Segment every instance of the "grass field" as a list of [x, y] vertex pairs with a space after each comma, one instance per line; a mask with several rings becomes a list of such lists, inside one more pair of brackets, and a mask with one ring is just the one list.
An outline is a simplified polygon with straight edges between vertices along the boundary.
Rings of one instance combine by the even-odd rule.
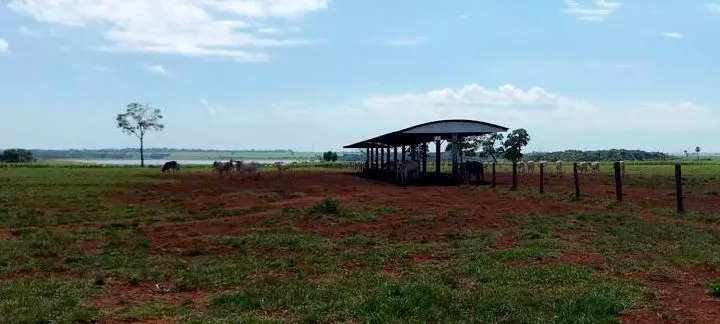
[[[712, 295], [720, 290], [719, 196], [707, 193], [720, 190], [719, 165], [687, 165], [688, 189], [693, 193], [688, 214], [678, 215], [672, 212], [672, 197], [664, 197], [665, 166], [628, 165], [628, 198], [624, 204], [612, 204], [612, 194], [606, 191], [608, 175], [583, 180], [588, 196], [581, 201], [567, 200], [565, 180], [552, 177], [550, 194], [539, 196], [531, 187], [534, 179], [524, 179], [518, 192], [507, 191], [507, 173], [499, 174], [500, 187], [402, 187], [359, 178], [349, 174], [316, 170], [283, 175], [266, 171], [257, 179], [221, 179], [207, 171], [192, 169], [178, 175], [160, 176], [158, 169], [50, 167], [36, 168], [0, 168], [0, 297], [0, 323], [151, 321], [155, 323], [322, 322], [408, 323], [415, 322], [597, 323], [624, 322], [713, 322], [720, 318], [720, 300]], [[644, 196], [664, 196], [650, 201]]]

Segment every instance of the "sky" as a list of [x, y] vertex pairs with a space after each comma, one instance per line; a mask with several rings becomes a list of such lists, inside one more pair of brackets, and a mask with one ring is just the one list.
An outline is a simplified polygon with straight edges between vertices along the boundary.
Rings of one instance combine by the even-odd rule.
[[468, 118], [528, 130], [532, 138], [528, 150], [600, 149], [617, 148], [678, 152], [700, 146], [704, 152], [720, 152], [720, 0], [591, 0], [559, 1], [452, 0], [1, 0], [0, 5], [0, 148], [121, 148], [138, 146], [137, 139], [119, 132], [114, 118], [132, 101], [162, 109], [166, 128], [146, 136], [147, 147], [250, 149], [339, 150], [344, 145], [428, 121], [453, 118]]

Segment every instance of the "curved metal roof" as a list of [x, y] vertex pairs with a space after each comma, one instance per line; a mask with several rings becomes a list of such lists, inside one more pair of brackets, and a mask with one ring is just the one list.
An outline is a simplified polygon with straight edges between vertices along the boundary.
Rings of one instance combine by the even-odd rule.
[[387, 147], [394, 147], [424, 143], [433, 141], [436, 136], [440, 136], [444, 140], [452, 139], [453, 134], [457, 134], [458, 138], [462, 138], [470, 136], [478, 136], [487, 134], [507, 131], [509, 128], [489, 123], [480, 121], [464, 119], [448, 119], [429, 122], [410, 127], [373, 138], [346, 146], [343, 148], [364, 148]]

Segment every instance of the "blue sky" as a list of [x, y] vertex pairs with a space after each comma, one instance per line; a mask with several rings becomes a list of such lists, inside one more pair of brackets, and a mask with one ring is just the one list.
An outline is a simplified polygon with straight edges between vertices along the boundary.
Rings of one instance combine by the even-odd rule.
[[531, 150], [625, 148], [676, 152], [700, 146], [707, 152], [720, 152], [720, 96], [720, 0], [578, 0], [574, 1], [420, 0], [12, 0], [0, 2], [0, 148], [105, 148], [137, 146], [136, 140], [117, 131], [114, 118], [131, 101], [147, 103], [164, 111], [166, 130], [148, 135], [147, 146], [198, 148], [287, 148], [299, 150], [340, 149], [344, 144], [427, 121], [446, 118], [470, 118], [528, 130], [532, 137]]

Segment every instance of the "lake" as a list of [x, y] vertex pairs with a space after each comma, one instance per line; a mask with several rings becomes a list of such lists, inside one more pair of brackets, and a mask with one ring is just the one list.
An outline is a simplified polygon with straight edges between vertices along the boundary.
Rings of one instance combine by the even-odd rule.
[[[126, 165], [130, 166], [135, 165], [140, 165], [140, 160], [112, 159], [59, 159], [53, 161], [86, 164], [109, 165]], [[212, 165], [214, 161], [212, 160], [176, 160], [181, 165]], [[298, 162], [302, 162], [297, 160], [241, 160], [248, 163], [253, 162], [261, 164], [273, 164], [277, 162], [283, 162], [287, 163]], [[145, 165], [156, 165], [160, 166], [169, 160], [145, 159]]]

